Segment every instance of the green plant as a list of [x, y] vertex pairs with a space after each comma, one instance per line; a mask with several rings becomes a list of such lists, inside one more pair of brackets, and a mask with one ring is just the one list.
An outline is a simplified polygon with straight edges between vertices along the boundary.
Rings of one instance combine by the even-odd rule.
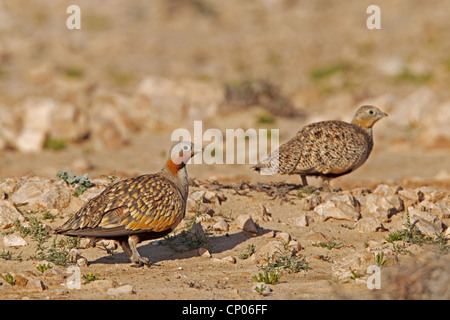
[[382, 252], [380, 253], [376, 253], [375, 258], [375, 260], [378, 266], [380, 267], [384, 266], [387, 262], [388, 261], [384, 260], [384, 253]]
[[83, 280], [83, 284], [86, 284], [94, 281], [99, 280], [101, 279], [99, 274], [97, 273], [93, 274], [92, 272], [89, 273], [82, 276]]
[[59, 139], [47, 138], [44, 144], [44, 148], [55, 150], [60, 150], [65, 148], [67, 144], [66, 141]]
[[327, 248], [329, 250], [336, 248], [338, 248], [336, 249], [342, 248], [342, 244], [338, 242], [330, 241], [329, 242], [325, 242], [313, 243], [312, 246], [324, 248]]
[[63, 170], [59, 170], [56, 175], [58, 178], [64, 180], [68, 185], [73, 186], [78, 185], [78, 188], [74, 191], [73, 195], [77, 197], [83, 193], [89, 188], [93, 186], [93, 185], [90, 180], [87, 173], [82, 175], [77, 176], [73, 173], [71, 172], [67, 172]]
[[14, 286], [15, 284], [15, 280], [13, 276], [9, 273], [7, 273], [4, 278], [6, 282], [7, 281], [11, 286]]
[[49, 263], [45, 264], [40, 264], [36, 266], [36, 269], [42, 273], [43, 273], [47, 270], [51, 269], [54, 267]]
[[255, 245], [251, 244], [249, 244], [245, 250], [244, 252], [239, 255], [239, 258], [243, 259], [247, 259], [248, 258], [255, 253]]
[[9, 250], [5, 252], [4, 248], [1, 254], [0, 252], [0, 258], [7, 260], [13, 260], [22, 261], [21, 253], [18, 254], [17, 257], [14, 257], [14, 253], [10, 251]]
[[297, 197], [302, 198], [304, 198], [309, 195], [312, 194], [318, 195], [319, 193], [318, 189], [313, 186], [302, 186], [300, 190], [297, 193]]
[[266, 284], [273, 284], [277, 283], [280, 279], [282, 275], [278, 270], [274, 269], [265, 268], [261, 268], [262, 270], [262, 274], [261, 272], [257, 274], [259, 275], [254, 275], [253, 274], [252, 279], [258, 282], [263, 282]]
[[403, 241], [407, 243], [421, 245], [427, 243], [433, 243], [433, 241], [430, 237], [424, 236], [420, 231], [415, 225], [411, 223], [409, 212], [407, 210], [406, 215], [406, 221], [404, 229], [395, 231], [389, 234], [385, 239], [387, 241], [391, 243], [395, 241]]
[[265, 287], [262, 283], [259, 287], [257, 286], [255, 286], [254, 290], [260, 295], [264, 296], [265, 295], [266, 285]]

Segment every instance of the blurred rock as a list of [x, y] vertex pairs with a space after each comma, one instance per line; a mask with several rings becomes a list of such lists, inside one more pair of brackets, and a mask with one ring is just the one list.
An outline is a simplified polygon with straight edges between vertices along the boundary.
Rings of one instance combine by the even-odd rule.
[[4, 200], [0, 200], [0, 229], [5, 229], [9, 228], [13, 226], [15, 221], [18, 220], [23, 223], [25, 220], [23, 216], [20, 213], [9, 201]]
[[393, 215], [399, 212], [404, 210], [403, 202], [399, 196], [380, 196], [376, 194], [367, 194], [364, 198], [360, 198], [361, 202], [361, 213], [363, 217], [373, 217], [378, 219], [382, 222], [386, 221]]
[[416, 208], [409, 207], [408, 210], [411, 224], [415, 225], [423, 234], [430, 237], [434, 239], [438, 237], [442, 231], [442, 222], [437, 216], [433, 214], [428, 212], [415, 209]]
[[220, 217], [216, 220], [218, 221], [212, 226], [213, 230], [218, 231], [227, 231], [229, 230], [229, 226], [227, 222], [224, 218]]
[[27, 203], [31, 206], [35, 206], [39, 208], [56, 209], [63, 209], [69, 205], [71, 193], [69, 188], [65, 186], [63, 181], [52, 182], [44, 179], [35, 179], [30, 181], [26, 181], [11, 197], [11, 201], [17, 204], [23, 204]]
[[51, 126], [48, 131], [51, 138], [58, 139], [65, 141], [75, 142], [79, 141], [88, 136], [90, 130], [88, 124], [88, 117], [85, 111], [79, 107], [68, 103], [57, 103], [52, 110], [50, 117]]
[[187, 80], [175, 81], [155, 76], [148, 76], [142, 80], [137, 89], [134, 106], [131, 111], [133, 120], [139, 123], [140, 127], [152, 129], [159, 126], [166, 127], [178, 127], [187, 122], [191, 122], [197, 119], [207, 119], [216, 115], [220, 104], [224, 98], [224, 93], [222, 88], [211, 84], [192, 80]]
[[398, 194], [399, 191], [404, 189], [400, 186], [391, 186], [383, 184], [381, 184], [377, 186], [373, 192], [375, 194], [383, 196], [387, 196], [394, 195]]
[[16, 247], [25, 246], [29, 244], [21, 237], [17, 235], [12, 234], [10, 235], [5, 235], [3, 239], [4, 246], [7, 247]]
[[356, 222], [354, 226], [358, 231], [358, 232], [363, 233], [378, 232], [376, 231], [384, 230], [384, 228], [380, 221], [378, 219], [371, 217], [365, 217]]
[[328, 242], [327, 237], [326, 239], [325, 235], [320, 232], [316, 232], [311, 230], [311, 231], [306, 234], [304, 238], [304, 239], [308, 241], [312, 244], [320, 243], [321, 242]]
[[350, 280], [354, 273], [359, 274], [357, 275], [365, 274], [368, 266], [373, 263], [373, 255], [370, 253], [362, 251], [364, 252], [358, 252], [352, 253], [344, 257], [339, 261], [332, 265], [333, 277], [337, 280], [343, 281]]
[[254, 221], [257, 222], [264, 221], [262, 222], [272, 221], [273, 219], [268, 211], [264, 205], [262, 205], [259, 209], [255, 209], [257, 210], [251, 212], [251, 216]]
[[313, 221], [314, 223], [314, 219], [308, 215], [307, 215], [303, 213], [296, 217], [288, 219], [294, 225], [300, 227], [305, 227], [309, 226]]
[[330, 200], [321, 204], [314, 208], [314, 212], [321, 216], [323, 221], [325, 221], [330, 218], [340, 220], [344, 220], [357, 221], [360, 217], [360, 213], [353, 205], [349, 205], [348, 203], [334, 199], [335, 200]]
[[107, 295], [115, 295], [113, 296], [132, 294], [133, 292], [133, 287], [130, 285], [125, 285], [115, 288], [109, 288], [106, 292]]
[[37, 100], [28, 100], [23, 107], [23, 123], [22, 130], [16, 141], [16, 146], [20, 152], [33, 153], [41, 151], [44, 146], [45, 140], [49, 132], [52, 125], [51, 118], [52, 113], [56, 107], [55, 102], [51, 99], [41, 99]]

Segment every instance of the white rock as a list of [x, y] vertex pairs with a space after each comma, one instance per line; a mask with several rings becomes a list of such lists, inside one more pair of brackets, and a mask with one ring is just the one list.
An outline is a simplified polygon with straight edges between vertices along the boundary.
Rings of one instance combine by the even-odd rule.
[[29, 244], [21, 237], [17, 235], [11, 234], [12, 235], [8, 235], [4, 236], [3, 241], [5, 247], [16, 247], [25, 246]]
[[208, 249], [202, 247], [198, 249], [198, 254], [199, 256], [207, 258], [211, 258], [212, 256], [210, 252], [209, 253]]
[[336, 201], [328, 201], [321, 204], [315, 208], [314, 207], [314, 212], [321, 216], [323, 221], [325, 221], [330, 218], [341, 220], [345, 220], [356, 221], [360, 218], [360, 213], [352, 206], [344, 202]]
[[309, 226], [313, 221], [314, 223], [314, 219], [308, 215], [304, 214], [300, 214], [299, 216], [292, 218], [289, 219], [290, 222], [294, 225], [300, 227], [305, 227]]
[[109, 288], [106, 293], [108, 294], [106, 295], [116, 295], [114, 296], [121, 295], [132, 294], [133, 292], [133, 287], [130, 285], [126, 285], [115, 288]]
[[51, 209], [63, 209], [69, 205], [71, 193], [69, 188], [65, 186], [63, 181], [53, 183], [43, 180], [45, 181], [29, 181], [24, 183], [11, 197], [11, 201], [17, 204], [21, 204], [28, 203], [28, 205], [35, 205], [39, 207]]
[[426, 211], [432, 213], [441, 219], [443, 219], [450, 218], [450, 206], [447, 205], [447, 201], [445, 200], [440, 201], [442, 202], [436, 203], [431, 202], [428, 200], [424, 200], [417, 205], [417, 208], [422, 211]]
[[216, 220], [218, 221], [212, 226], [213, 230], [218, 231], [227, 231], [229, 230], [229, 226], [227, 222], [224, 218], [220, 217]]
[[283, 242], [288, 244], [291, 239], [291, 237], [289, 233], [284, 232], [280, 232], [276, 234], [276, 239], [278, 239]]
[[255, 223], [252, 218], [249, 214], [241, 214], [243, 215], [239, 215], [235, 220], [235, 222], [238, 227], [239, 228], [247, 232], [253, 233], [257, 233], [258, 231], [258, 229]]
[[377, 186], [373, 192], [375, 194], [377, 194], [383, 196], [396, 195], [401, 190], [403, 190], [404, 189], [400, 186], [391, 186], [383, 184], [381, 184]]
[[338, 280], [350, 280], [354, 272], [359, 275], [366, 273], [367, 268], [369, 264], [373, 264], [373, 254], [366, 252], [362, 252], [360, 253], [352, 253], [342, 258], [341, 260], [334, 263], [332, 267], [333, 277]]
[[434, 238], [438, 237], [442, 231], [442, 221], [438, 217], [433, 214], [428, 212], [415, 209], [416, 208], [409, 207], [408, 210], [411, 224], [415, 225], [424, 235]]
[[250, 214], [252, 218], [255, 222], [264, 221], [262, 222], [272, 221], [273, 219], [264, 205], [263, 204], [260, 208], [254, 211]]
[[399, 196], [381, 196], [374, 194], [367, 194], [361, 204], [361, 214], [365, 217], [374, 217], [378, 219], [383, 222], [389, 219], [393, 215], [403, 210], [403, 203]]
[[0, 200], [0, 229], [6, 229], [12, 227], [17, 219], [21, 222], [22, 222], [26, 221], [20, 213], [9, 201], [4, 200]]
[[363, 218], [356, 222], [354, 227], [361, 233], [366, 233], [379, 231], [384, 229], [383, 225], [380, 222], [377, 218], [369, 217], [365, 217], [367, 218]]

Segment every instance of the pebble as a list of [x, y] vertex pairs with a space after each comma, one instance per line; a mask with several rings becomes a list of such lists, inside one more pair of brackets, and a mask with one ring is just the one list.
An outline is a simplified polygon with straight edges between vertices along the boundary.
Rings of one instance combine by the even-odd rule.
[[115, 288], [109, 288], [106, 293], [108, 295], [115, 295], [113, 296], [121, 295], [132, 294], [133, 292], [133, 287], [130, 285], [125, 285]]
[[243, 230], [247, 232], [256, 234], [258, 231], [258, 229], [255, 223], [252, 218], [249, 214], [241, 214], [243, 215], [239, 215], [235, 220], [235, 222], [238, 228]]
[[3, 241], [5, 247], [19, 247], [28, 245], [28, 243], [21, 237], [17, 235], [11, 234], [12, 235], [8, 235], [4, 236]]

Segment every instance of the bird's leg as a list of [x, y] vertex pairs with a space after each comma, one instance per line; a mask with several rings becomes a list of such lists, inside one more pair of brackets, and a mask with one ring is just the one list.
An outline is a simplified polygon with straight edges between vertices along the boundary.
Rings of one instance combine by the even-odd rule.
[[322, 177], [323, 185], [324, 192], [325, 191], [330, 193], [334, 192], [333, 191], [330, 186], [329, 179]]
[[300, 174], [300, 175], [302, 182], [303, 187], [309, 186], [308, 185], [308, 184], [307, 180], [306, 175], [304, 175]]
[[138, 251], [137, 250], [136, 246], [140, 239], [136, 236], [131, 236], [128, 238], [128, 242], [129, 250], [130, 248], [132, 255], [131, 253], [130, 259], [133, 264], [130, 266], [135, 267], [140, 267], [144, 265], [150, 266], [150, 262], [148, 258], [144, 257], [141, 257]]

